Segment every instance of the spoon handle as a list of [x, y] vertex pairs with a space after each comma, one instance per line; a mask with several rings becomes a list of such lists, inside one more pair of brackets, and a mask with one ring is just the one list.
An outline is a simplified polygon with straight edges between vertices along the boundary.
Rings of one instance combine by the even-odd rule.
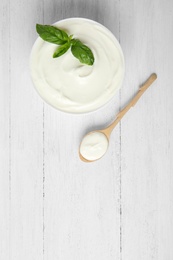
[[139, 90], [138, 92], [133, 99], [129, 102], [127, 106], [119, 112], [117, 116], [115, 121], [105, 129], [102, 131], [109, 137], [111, 133], [114, 128], [119, 122], [131, 107], [133, 107], [137, 102], [150, 85], [157, 79], [157, 76], [154, 72], [143, 85]]

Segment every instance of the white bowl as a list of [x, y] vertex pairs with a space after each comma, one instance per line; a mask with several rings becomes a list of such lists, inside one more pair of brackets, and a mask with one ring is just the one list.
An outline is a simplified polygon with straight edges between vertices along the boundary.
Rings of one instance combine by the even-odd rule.
[[80, 40], [92, 50], [95, 60], [92, 66], [81, 64], [72, 54], [70, 48], [65, 54], [60, 57], [52, 59], [52, 56], [55, 50], [58, 46], [54, 44], [43, 41], [39, 36], [32, 49], [30, 59], [30, 66], [31, 76], [35, 87], [40, 96], [48, 103], [57, 109], [65, 112], [77, 114], [86, 113], [96, 110], [106, 104], [115, 94], [117, 90], [121, 87], [124, 76], [125, 67], [124, 62], [124, 56], [119, 43], [113, 34], [104, 26], [92, 20], [81, 18], [68, 18], [55, 23], [54, 26], [66, 31], [69, 35], [73, 34], [73, 37]]

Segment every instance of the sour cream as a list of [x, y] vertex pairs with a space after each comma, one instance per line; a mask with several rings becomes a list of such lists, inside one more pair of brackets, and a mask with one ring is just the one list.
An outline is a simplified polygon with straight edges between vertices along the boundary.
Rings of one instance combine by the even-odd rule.
[[31, 76], [34, 84], [37, 91], [44, 100], [51, 105], [56, 108], [63, 111], [73, 113], [83, 113], [93, 111], [97, 109], [109, 101], [113, 97], [115, 93], [121, 86], [124, 75], [124, 60], [122, 51], [120, 46], [114, 35], [106, 28], [100, 24], [94, 21], [82, 18], [69, 18], [56, 23], [53, 25], [64, 30], [70, 35], [72, 34], [74, 38], [78, 38], [79, 39], [92, 50], [95, 60], [92, 66], [81, 64], [80, 61], [73, 56], [70, 49], [63, 55], [57, 58], [52, 58], [52, 56], [57, 47], [57, 45], [46, 42], [39, 37], [36, 41], [32, 49], [30, 61]]
[[93, 161], [101, 158], [106, 152], [108, 148], [108, 140], [106, 136], [103, 133], [99, 132], [95, 131], [97, 132], [93, 132], [85, 136], [82, 141], [80, 147], [80, 152], [82, 156], [86, 159], [90, 161]]

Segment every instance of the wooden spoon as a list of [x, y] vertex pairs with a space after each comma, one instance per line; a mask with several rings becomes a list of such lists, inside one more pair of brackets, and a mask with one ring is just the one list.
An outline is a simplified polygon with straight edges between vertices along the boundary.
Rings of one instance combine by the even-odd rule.
[[[127, 106], [119, 112], [115, 120], [109, 126], [104, 129], [98, 130], [93, 131], [88, 133], [86, 136], [92, 133], [97, 132], [101, 133], [105, 135], [109, 143], [110, 136], [112, 131], [119, 122], [131, 107], [133, 107], [137, 102], [150, 85], [157, 79], [157, 76], [154, 72], [143, 85], [139, 90], [135, 97], [131, 100]], [[88, 160], [81, 155], [80, 149], [82, 142], [81, 143], [79, 149], [79, 156], [82, 161], [87, 162], [91, 162], [96, 161], [94, 160]], [[96, 160], [97, 160], [101, 158], [101, 157], [97, 159]], [[105, 152], [106, 154], [106, 151]]]

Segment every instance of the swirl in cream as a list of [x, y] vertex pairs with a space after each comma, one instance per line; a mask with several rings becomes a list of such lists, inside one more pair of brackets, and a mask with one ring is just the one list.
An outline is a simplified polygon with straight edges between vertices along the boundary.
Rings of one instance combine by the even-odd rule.
[[31, 53], [30, 66], [32, 79], [37, 91], [44, 100], [51, 105], [56, 108], [66, 112], [79, 113], [89, 112], [95, 110], [109, 101], [115, 93], [121, 86], [124, 74], [124, 60], [120, 45], [112, 33], [106, 28], [100, 24], [91, 20], [80, 18], [70, 18], [58, 22], [54, 25], [66, 31], [69, 35], [73, 34], [73, 37], [79, 39], [91, 49], [94, 55], [95, 61], [92, 66], [81, 64], [71, 53], [70, 48], [63, 56], [53, 59], [52, 56], [57, 46], [57, 45], [46, 42], [39, 38], [36, 40]]

